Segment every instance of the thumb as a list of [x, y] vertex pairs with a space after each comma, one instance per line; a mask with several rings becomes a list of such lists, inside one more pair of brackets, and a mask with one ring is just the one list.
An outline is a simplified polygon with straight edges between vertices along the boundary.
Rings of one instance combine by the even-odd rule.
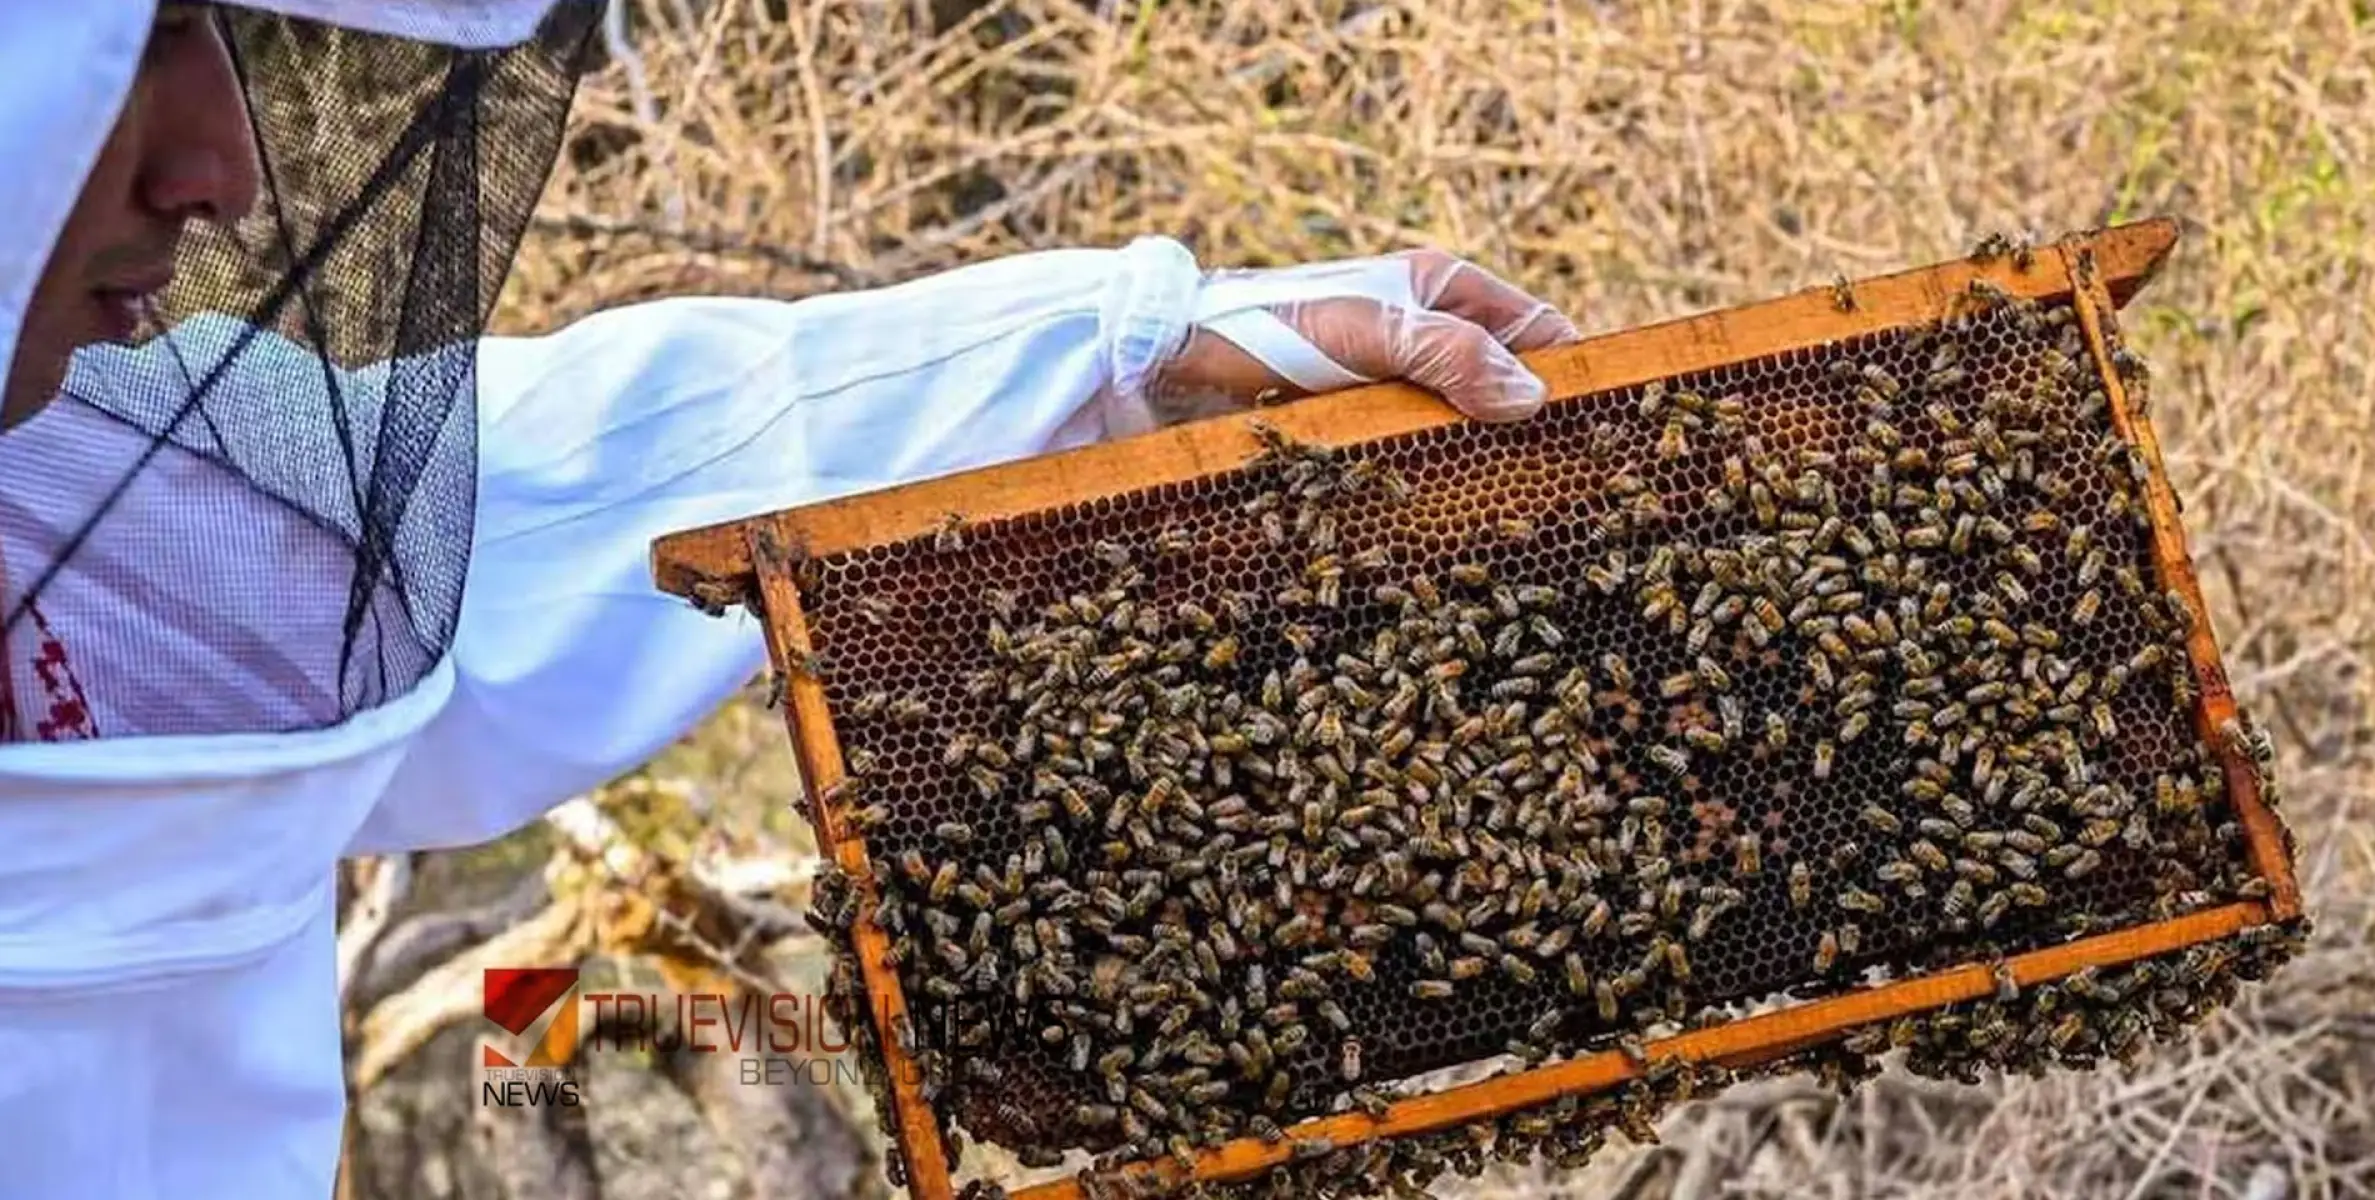
[[1371, 300], [1347, 298], [1289, 306], [1280, 315], [1315, 346], [1348, 370], [1374, 378], [1399, 378], [1431, 391], [1471, 417], [1485, 421], [1508, 421], [1530, 416], [1543, 405], [1547, 392], [1541, 381], [1483, 327], [1446, 313], [1378, 304]]

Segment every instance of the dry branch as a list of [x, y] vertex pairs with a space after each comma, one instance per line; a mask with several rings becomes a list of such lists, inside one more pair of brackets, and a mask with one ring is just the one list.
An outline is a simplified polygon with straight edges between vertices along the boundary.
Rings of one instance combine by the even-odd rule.
[[353, 988], [398, 907], [409, 891], [413, 875], [410, 855], [391, 855], [369, 859], [355, 864], [355, 871], [364, 877], [363, 888], [345, 916], [337, 937], [337, 974], [340, 1004], [346, 1006]]

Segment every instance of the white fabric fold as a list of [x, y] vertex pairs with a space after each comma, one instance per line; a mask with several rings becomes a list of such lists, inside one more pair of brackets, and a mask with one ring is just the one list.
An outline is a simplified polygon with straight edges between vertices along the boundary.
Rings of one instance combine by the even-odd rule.
[[272, 12], [360, 31], [468, 49], [486, 49], [512, 46], [530, 39], [556, 0], [236, 0], [241, 7]]

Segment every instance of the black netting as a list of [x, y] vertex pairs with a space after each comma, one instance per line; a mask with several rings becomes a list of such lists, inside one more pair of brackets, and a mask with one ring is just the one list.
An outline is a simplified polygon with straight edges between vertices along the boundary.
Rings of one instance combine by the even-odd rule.
[[176, 280], [139, 345], [83, 350], [46, 425], [77, 431], [42, 461], [39, 497], [12, 512], [8, 635], [12, 641], [62, 628], [101, 735], [265, 731], [332, 724], [407, 692], [440, 660], [455, 633], [468, 559], [477, 474], [473, 351], [552, 164], [600, 4], [563, 0], [526, 45], [468, 51], [225, 8], [219, 15], [260, 150], [262, 192], [251, 214], [233, 226], [191, 225], [175, 260]]

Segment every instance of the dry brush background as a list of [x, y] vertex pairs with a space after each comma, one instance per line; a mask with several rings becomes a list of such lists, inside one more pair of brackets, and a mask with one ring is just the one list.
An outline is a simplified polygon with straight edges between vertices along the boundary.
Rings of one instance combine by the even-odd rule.
[[[2132, 1070], [1953, 1089], [1892, 1074], [1846, 1101], [1788, 1082], [1747, 1087], [1674, 1115], [1658, 1148], [1611, 1152], [1584, 1177], [1490, 1177], [1470, 1196], [2333, 1197], [2375, 1193], [2375, 839], [2370, 839], [2369, 658], [2375, 634], [2375, 14], [2364, 0], [2013, 4], [1356, 2], [1103, 0], [622, 0], [607, 62], [579, 99], [575, 135], [497, 318], [504, 331], [541, 330], [602, 307], [671, 293], [797, 295], [885, 284], [997, 255], [1171, 233], [1213, 265], [1273, 264], [1434, 244], [1472, 256], [1569, 308], [1589, 330], [1617, 328], [1958, 254], [1986, 229], [2059, 231], [2163, 212], [2189, 220], [2188, 238], [2126, 323], [2155, 368], [2153, 400], [2238, 694], [2274, 729], [2318, 932], [2312, 951], [2187, 1045]], [[809, 848], [780, 722], [753, 692], [643, 771], [490, 848], [355, 866], [344, 949], [355, 1113], [346, 1191], [352, 1196], [841, 1196], [879, 1193], [866, 1100], [821, 1089], [740, 1087], [711, 1063], [598, 1056], [585, 1108], [543, 1118], [476, 1107], [477, 968], [574, 961], [638, 987], [810, 989], [822, 969], [798, 919]]]

